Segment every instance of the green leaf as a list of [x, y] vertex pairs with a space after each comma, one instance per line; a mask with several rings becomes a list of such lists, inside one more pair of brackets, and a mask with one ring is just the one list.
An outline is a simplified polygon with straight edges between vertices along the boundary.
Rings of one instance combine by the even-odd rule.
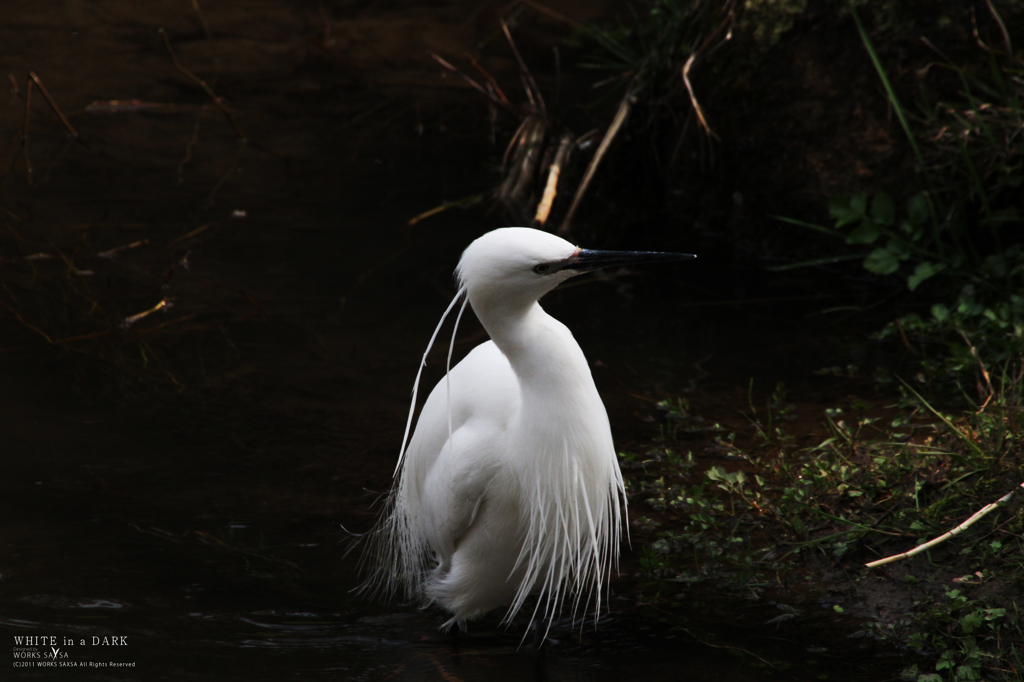
[[869, 271], [876, 274], [885, 275], [891, 274], [895, 272], [899, 269], [899, 261], [888, 249], [882, 248], [871, 252], [864, 261], [863, 266]]
[[901, 261], [907, 260], [911, 255], [910, 248], [904, 240], [897, 237], [889, 240], [886, 248], [898, 259]]
[[908, 277], [908, 288], [913, 292], [924, 281], [946, 269], [945, 263], [940, 263], [922, 262], [916, 267], [914, 273]]
[[926, 193], [922, 192], [908, 199], [907, 205], [908, 215], [911, 223], [916, 226], [922, 225], [927, 221], [929, 214], [929, 205]]
[[958, 312], [962, 315], [969, 317], [973, 317], [982, 313], [984, 309], [983, 305], [974, 300], [973, 297], [967, 296], [961, 296], [958, 307]]
[[871, 214], [875, 221], [883, 225], [888, 226], [894, 222], [895, 218], [895, 206], [891, 197], [884, 192], [880, 192], [872, 199]]
[[727, 472], [721, 467], [717, 466], [711, 466], [706, 472], [706, 476], [710, 479], [714, 481], [718, 481], [725, 480], [727, 476]]
[[851, 202], [849, 198], [844, 196], [836, 196], [829, 200], [829, 214], [836, 221], [835, 227], [840, 228], [859, 221], [864, 217], [863, 209], [859, 212], [851, 207]]
[[881, 233], [876, 223], [872, 219], [864, 217], [860, 225], [856, 228], [847, 236], [846, 241], [849, 244], [870, 244], [877, 240]]
[[850, 208], [861, 216], [865, 216], [867, 212], [867, 195], [863, 192], [858, 192], [850, 197]]
[[899, 227], [899, 230], [910, 237], [912, 240], [916, 241], [920, 239], [924, 233], [924, 229], [923, 226], [915, 226], [908, 220], [903, 220]]
[[945, 305], [941, 304], [936, 304], [932, 306], [931, 311], [934, 318], [939, 322], [944, 322], [949, 316], [949, 309]]

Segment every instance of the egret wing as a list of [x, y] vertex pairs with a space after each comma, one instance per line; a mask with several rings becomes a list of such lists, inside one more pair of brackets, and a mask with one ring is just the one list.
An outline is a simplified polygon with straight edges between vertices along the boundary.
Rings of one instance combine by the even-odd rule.
[[477, 347], [435, 386], [423, 407], [405, 457], [402, 485], [405, 507], [409, 522], [416, 526], [440, 560], [451, 556], [457, 543], [474, 522], [479, 507], [502, 464], [499, 455], [503, 451], [510, 421], [519, 410], [521, 400], [519, 383], [507, 359], [492, 341]]

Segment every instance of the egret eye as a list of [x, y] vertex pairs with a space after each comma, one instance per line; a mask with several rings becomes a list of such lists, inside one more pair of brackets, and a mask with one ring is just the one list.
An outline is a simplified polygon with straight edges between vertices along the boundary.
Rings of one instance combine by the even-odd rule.
[[547, 272], [550, 268], [549, 264], [541, 263], [533, 267], [533, 271], [538, 274], [543, 274]]

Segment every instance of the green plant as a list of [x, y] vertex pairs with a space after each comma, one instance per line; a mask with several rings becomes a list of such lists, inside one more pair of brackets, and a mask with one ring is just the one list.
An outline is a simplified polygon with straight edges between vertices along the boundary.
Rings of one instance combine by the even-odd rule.
[[[916, 116], [903, 107], [865, 27], [851, 5], [851, 14], [916, 160], [920, 188], [898, 203], [886, 192], [833, 197], [828, 206], [835, 226], [830, 228], [791, 219], [781, 219], [845, 241], [851, 253], [829, 260], [862, 260], [863, 268], [879, 277], [900, 278], [915, 310], [886, 325], [875, 338], [897, 340], [914, 355], [925, 378], [955, 376], [1008, 361], [1024, 346], [1024, 244], [1019, 233], [1024, 223], [1024, 134], [1024, 62], [1015, 57], [1007, 35], [1003, 56], [990, 47], [983, 65], [970, 68], [957, 64], [925, 39], [942, 60], [928, 67], [954, 74], [960, 85], [956, 95], [931, 103], [925, 97]], [[827, 259], [814, 259], [779, 269], [824, 263]], [[1000, 27], [1003, 22], [990, 2], [992, 15]]]
[[744, 415], [756, 430], [763, 446], [767, 447], [778, 444], [784, 446], [791, 443], [792, 437], [785, 433], [782, 427], [784, 421], [795, 419], [795, 406], [786, 401], [786, 390], [783, 382], [778, 382], [766, 405], [765, 415], [762, 420], [753, 404], [753, 378], [748, 384], [748, 405], [751, 413]]
[[911, 647], [936, 654], [935, 673], [919, 673], [916, 665], [905, 672], [905, 677], [920, 682], [929, 682], [947, 680], [981, 680], [985, 670], [998, 663], [998, 655], [990, 650], [1004, 638], [1019, 636], [1019, 619], [1016, 614], [1016, 603], [1012, 602], [1009, 609], [1004, 606], [994, 607], [982, 601], [969, 598], [961, 589], [949, 588], [945, 592], [947, 601], [924, 605], [924, 610], [915, 614], [914, 619], [923, 626], [921, 630], [910, 635], [908, 641]]

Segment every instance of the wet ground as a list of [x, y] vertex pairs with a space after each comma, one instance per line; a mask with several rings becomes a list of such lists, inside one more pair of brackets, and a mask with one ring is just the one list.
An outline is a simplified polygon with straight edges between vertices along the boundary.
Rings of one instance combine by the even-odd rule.
[[[627, 554], [616, 605], [595, 633], [555, 627], [560, 642], [539, 653], [490, 618], [456, 639], [438, 633], [439, 613], [366, 601], [350, 593], [359, 582], [347, 535], [370, 527], [377, 495], [389, 485], [417, 359], [453, 291], [450, 274], [465, 243], [502, 222], [496, 213], [449, 211], [409, 228], [408, 218], [448, 201], [486, 190], [497, 181], [483, 170], [500, 155], [490, 147], [487, 111], [475, 94], [440, 74], [428, 54], [475, 52], [490, 72], [516, 78], [495, 30], [502, 3], [264, 2], [159, 4], [84, 0], [0, 8], [0, 68], [13, 79], [0, 111], [0, 140], [7, 150], [2, 181], [4, 307], [0, 312], [0, 631], [11, 654], [0, 677], [43, 679], [72, 674], [39, 663], [131, 663], [134, 667], [94, 667], [84, 673], [98, 679], [587, 679], [791, 679], [855, 676], [848, 647], [777, 633], [786, 673], [653, 622], [629, 597], [635, 559]], [[573, 329], [589, 357], [620, 442], [638, 442], [653, 432], [651, 401], [688, 390], [722, 411], [745, 395], [750, 377], [767, 390], [779, 381], [822, 390], [811, 370], [833, 362], [845, 335], [815, 317], [817, 295], [710, 258], [661, 272], [632, 274], [554, 293], [546, 306]], [[518, 18], [537, 55], [562, 26], [539, 15]], [[753, 634], [770, 618], [771, 604], [715, 617]], [[600, 5], [567, 1], [551, 5], [580, 20], [608, 10]], [[31, 71], [69, 120], [65, 126], [34, 86], [25, 118]], [[181, 65], [222, 98], [230, 117], [171, 59], [161, 28]], [[456, 351], [463, 354], [483, 337], [469, 322]], [[504, 120], [498, 131], [508, 137], [516, 122]], [[839, 624], [836, 639], [855, 628]], [[863, 350], [841, 346], [852, 359]]]

